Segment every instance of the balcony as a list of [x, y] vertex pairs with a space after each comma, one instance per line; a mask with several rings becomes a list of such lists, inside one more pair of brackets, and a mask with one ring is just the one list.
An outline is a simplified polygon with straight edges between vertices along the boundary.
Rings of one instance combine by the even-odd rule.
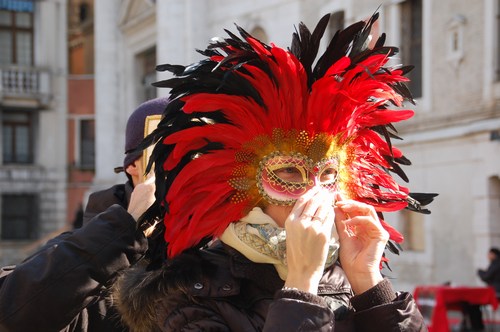
[[48, 107], [51, 99], [51, 75], [48, 69], [21, 66], [9, 65], [7, 66], [0, 66], [0, 105], [15, 107], [32, 107], [42, 109]]

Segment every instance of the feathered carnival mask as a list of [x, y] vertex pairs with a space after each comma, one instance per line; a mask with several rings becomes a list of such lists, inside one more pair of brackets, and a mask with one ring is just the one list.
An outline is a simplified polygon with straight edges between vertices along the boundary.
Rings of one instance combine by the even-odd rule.
[[[375, 14], [366, 22], [358, 22], [336, 33], [327, 46], [325, 52], [317, 59], [320, 42], [329, 21], [329, 15], [322, 18], [312, 33], [301, 22], [288, 50], [261, 42], [239, 27], [240, 38], [226, 30], [229, 38], [213, 40], [205, 51], [198, 51], [207, 58], [189, 66], [161, 65], [156, 69], [173, 73], [173, 78], [159, 82], [154, 86], [171, 88], [171, 100], [156, 131], [146, 141], [157, 142], [148, 165], [155, 164], [157, 198], [161, 202], [169, 257], [175, 256], [186, 249], [197, 246], [223, 233], [230, 223], [238, 221], [254, 207], [268, 204], [291, 205], [313, 185], [319, 185], [331, 191], [340, 191], [343, 197], [371, 204], [379, 213], [407, 208], [424, 213], [430, 212], [420, 207], [432, 201], [433, 194], [412, 194], [392, 178], [392, 172], [409, 181], [399, 165], [410, 165], [409, 161], [390, 141], [397, 137], [392, 123], [408, 119], [414, 111], [400, 109], [405, 100], [414, 101], [404, 83], [408, 79], [403, 77], [412, 67], [386, 67], [389, 58], [397, 53], [397, 48], [384, 46], [384, 34], [369, 48], [372, 27], [379, 14]], [[389, 249], [396, 252], [403, 236], [382, 220], [383, 225], [390, 233]]]

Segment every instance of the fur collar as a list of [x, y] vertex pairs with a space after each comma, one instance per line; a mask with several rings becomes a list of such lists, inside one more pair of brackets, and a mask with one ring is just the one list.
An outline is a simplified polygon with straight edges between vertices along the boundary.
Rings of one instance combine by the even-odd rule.
[[180, 255], [175, 259], [157, 270], [148, 271], [145, 264], [126, 270], [118, 279], [113, 288], [112, 294], [115, 305], [125, 324], [130, 327], [131, 331], [153, 331], [157, 329], [158, 311], [161, 306], [161, 302], [172, 292], [180, 292], [187, 293], [197, 281], [201, 279], [203, 274], [216, 268], [212, 263], [203, 260], [199, 252], [192, 250]]

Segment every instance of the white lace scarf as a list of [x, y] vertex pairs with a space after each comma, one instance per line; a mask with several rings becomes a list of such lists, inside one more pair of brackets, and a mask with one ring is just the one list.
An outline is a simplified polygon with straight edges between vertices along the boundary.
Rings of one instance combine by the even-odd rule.
[[[260, 208], [256, 207], [246, 216], [239, 221], [230, 224], [219, 239], [223, 242], [237, 250], [250, 260], [256, 263], [264, 263], [273, 264], [282, 280], [286, 280], [287, 274], [286, 247], [286, 232], [284, 228], [280, 228], [271, 217], [264, 213]], [[325, 268], [329, 267], [337, 261], [339, 247], [338, 236], [335, 230], [329, 245], [329, 251], [327, 260], [325, 264]]]

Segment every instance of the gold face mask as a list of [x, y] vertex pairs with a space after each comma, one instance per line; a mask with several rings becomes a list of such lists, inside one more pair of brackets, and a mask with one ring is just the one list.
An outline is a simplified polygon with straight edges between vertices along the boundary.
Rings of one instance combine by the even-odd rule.
[[301, 153], [287, 154], [274, 153], [264, 158], [260, 163], [257, 175], [257, 185], [260, 193], [269, 203], [279, 205], [291, 205], [295, 203], [298, 198], [313, 187], [320, 186], [332, 192], [337, 190], [337, 179], [339, 164], [337, 158], [326, 158], [314, 163], [314, 161]]

